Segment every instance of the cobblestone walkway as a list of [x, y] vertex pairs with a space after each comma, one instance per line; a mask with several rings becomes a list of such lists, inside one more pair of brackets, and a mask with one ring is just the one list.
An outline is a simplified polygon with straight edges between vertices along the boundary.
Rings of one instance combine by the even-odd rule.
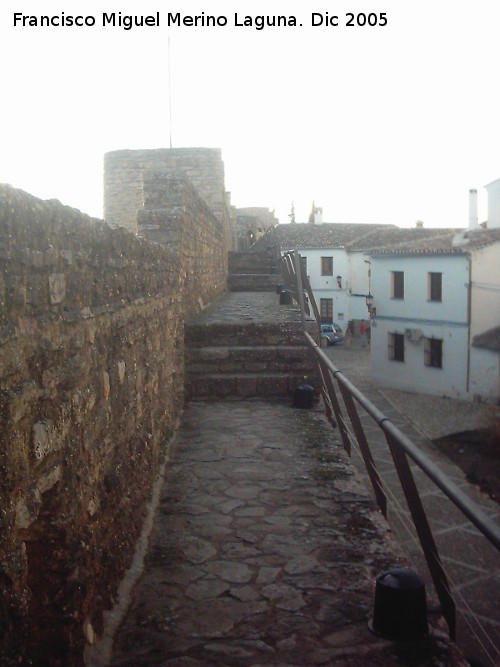
[[[112, 662], [113, 667], [153, 667], [295, 666], [334, 665], [338, 667], [390, 667], [414, 662], [416, 646], [398, 645], [374, 636], [366, 626], [371, 613], [374, 577], [403, 560], [390, 534], [331, 429], [320, 412], [257, 401], [213, 403], [190, 402], [173, 448], [157, 512], [144, 574], [135, 591], [133, 604], [117, 637]], [[447, 641], [434, 637], [420, 645], [420, 665], [464, 665]]]

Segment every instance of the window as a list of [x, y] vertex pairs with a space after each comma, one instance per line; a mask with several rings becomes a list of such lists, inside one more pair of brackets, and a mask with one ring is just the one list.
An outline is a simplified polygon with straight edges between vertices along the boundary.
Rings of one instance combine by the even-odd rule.
[[331, 323], [333, 320], [333, 299], [328, 299], [320, 298], [320, 312], [321, 322], [326, 322]]
[[430, 301], [442, 302], [442, 273], [438, 273], [430, 272], [428, 275], [428, 297]]
[[394, 333], [388, 333], [388, 358], [395, 361], [404, 362], [404, 334]]
[[443, 343], [442, 339], [429, 338], [425, 338], [424, 345], [424, 362], [426, 366], [437, 368], [442, 368], [443, 354]]
[[395, 271], [391, 273], [392, 279], [391, 297], [395, 299], [404, 299], [404, 272], [400, 271]]
[[321, 257], [321, 275], [324, 276], [333, 276], [333, 257]]

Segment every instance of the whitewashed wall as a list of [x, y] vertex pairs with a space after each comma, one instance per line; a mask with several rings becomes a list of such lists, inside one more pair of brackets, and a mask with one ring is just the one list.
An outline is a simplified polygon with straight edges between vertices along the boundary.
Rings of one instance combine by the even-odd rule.
[[471, 350], [470, 393], [473, 398], [495, 403], [500, 400], [500, 353], [484, 349], [476, 348], [473, 346]]
[[488, 197], [488, 229], [500, 227], [500, 180], [499, 178], [486, 186]]
[[[319, 309], [320, 306], [320, 299], [333, 299], [333, 320], [337, 322], [345, 329], [349, 318], [349, 306], [346, 285], [349, 280], [349, 264], [346, 251], [342, 249], [303, 249], [299, 251], [302, 257], [307, 257], [307, 271], [311, 285]], [[321, 257], [333, 257], [333, 276], [321, 276]], [[337, 281], [338, 274], [342, 277], [342, 286], [340, 289]]]
[[500, 242], [472, 252], [472, 280], [471, 323], [471, 337], [500, 325]]
[[[311, 285], [318, 307], [322, 298], [328, 298], [333, 299], [333, 319], [346, 329], [348, 321], [355, 319], [359, 320], [368, 318], [365, 296], [369, 292], [368, 273], [369, 265], [364, 261], [369, 258], [361, 252], [349, 253], [342, 249], [303, 249], [299, 251], [302, 257], [307, 257], [307, 271]], [[333, 276], [321, 276], [321, 257], [333, 257]], [[338, 287], [337, 278], [339, 274], [342, 278], [342, 288]]]
[[[467, 398], [468, 334], [468, 288], [469, 266], [468, 258], [461, 255], [428, 255], [422, 256], [372, 257], [372, 290], [378, 318], [372, 323], [372, 377], [379, 385], [420, 393], [459, 398]], [[407, 329], [419, 329], [424, 336], [417, 342], [412, 342], [405, 336], [405, 362], [393, 361], [388, 358], [388, 333], [404, 334]], [[443, 368], [427, 367], [424, 362], [424, 337], [435, 337], [443, 340]], [[443, 273], [441, 302], [428, 301], [428, 272], [439, 272]], [[405, 291], [403, 300], [391, 298], [391, 271], [403, 271], [405, 275]]]
[[[378, 319], [372, 323], [371, 346], [371, 374], [374, 381], [381, 386], [412, 392], [463, 399], [467, 399], [467, 360], [468, 332], [466, 327], [424, 324], [420, 321], [411, 322], [394, 319], [390, 320]], [[425, 337], [441, 338], [443, 342], [443, 368], [425, 367], [424, 358], [424, 339], [414, 343], [405, 337], [405, 362], [392, 361], [388, 357], [388, 333], [404, 333], [407, 328], [419, 328]]]

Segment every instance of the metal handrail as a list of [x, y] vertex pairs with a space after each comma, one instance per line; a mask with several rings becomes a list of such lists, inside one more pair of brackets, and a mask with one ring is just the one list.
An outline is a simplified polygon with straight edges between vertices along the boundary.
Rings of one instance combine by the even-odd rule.
[[306, 329], [306, 322], [303, 295], [303, 287], [307, 291], [310, 303], [318, 324], [318, 341], [319, 337], [319, 314], [312, 290], [300, 260], [300, 256], [295, 249], [284, 254], [281, 265], [283, 279], [300, 305], [304, 336], [307, 343], [317, 356], [319, 372], [323, 385], [321, 389], [327, 415], [332, 425], [339, 427], [345, 449], [351, 454], [350, 436], [341, 410], [332, 379], [338, 383], [378, 504], [383, 514], [387, 517], [387, 499], [364, 430], [357, 412], [356, 403], [361, 406], [383, 431], [388, 444], [425, 558], [452, 638], [455, 638], [456, 621], [455, 604], [414, 478], [408, 462], [408, 456], [478, 529], [494, 547], [500, 550], [500, 527], [470, 498], [455, 484], [385, 415], [332, 363]]
[[496, 548], [500, 551], [500, 527], [468, 496], [423, 453], [411, 440], [358, 389], [343, 374], [324, 353], [307, 331], [303, 331], [309, 345], [321, 358], [322, 363], [329, 369], [335, 379], [348, 390], [358, 403], [377, 423], [383, 431], [398, 443], [405, 452], [436, 485], [470, 520]]

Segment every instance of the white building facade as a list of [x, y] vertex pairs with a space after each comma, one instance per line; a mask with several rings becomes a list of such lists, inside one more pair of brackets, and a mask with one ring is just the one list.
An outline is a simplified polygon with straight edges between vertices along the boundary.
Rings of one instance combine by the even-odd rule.
[[488, 229], [500, 228], [500, 179], [497, 179], [485, 186], [488, 198], [488, 214], [487, 221]]
[[413, 256], [379, 255], [373, 254], [372, 259], [372, 285], [376, 317], [372, 323], [371, 347], [372, 376], [378, 385], [403, 390], [456, 398], [467, 398], [467, 380], [469, 336], [469, 288], [470, 262], [466, 254]]
[[337, 322], [345, 331], [349, 322], [368, 318], [366, 297], [370, 289], [370, 267], [369, 260], [360, 249], [350, 247], [365, 235], [381, 229], [398, 230], [394, 225], [383, 225], [334, 223], [301, 223], [277, 226], [277, 232], [282, 252], [297, 250], [301, 255], [321, 317], [323, 322]]
[[433, 395], [500, 403], [500, 225], [496, 224], [497, 206], [500, 201], [500, 179], [488, 186], [490, 219], [486, 225], [478, 225], [475, 199], [469, 229], [424, 229], [421, 222], [414, 228], [398, 228], [393, 225], [373, 225], [336, 223], [279, 225], [276, 229], [281, 251], [297, 250], [302, 257], [323, 322], [338, 322], [344, 330], [351, 321], [357, 334], [356, 322], [369, 319], [366, 297], [372, 294], [371, 343], [372, 380], [381, 386]]
[[379, 386], [453, 398], [497, 402], [500, 398], [500, 354], [493, 332], [500, 328], [500, 229], [487, 230], [478, 229], [406, 247], [371, 252], [372, 270], [372, 287], [376, 317], [372, 324], [371, 375]]
[[498, 242], [471, 250], [472, 266], [471, 299], [471, 335], [472, 345], [470, 349], [470, 383], [469, 390], [473, 397], [479, 400], [497, 397], [500, 403], [500, 350], [498, 344], [494, 344], [495, 339], [489, 336], [489, 343], [485, 345], [479, 344], [485, 333], [500, 328], [500, 229], [498, 229], [499, 238]]
[[[361, 257], [360, 265], [353, 268], [350, 255], [345, 249], [339, 248], [325, 249], [301, 248], [300, 252], [320, 314], [322, 321], [327, 322], [338, 322], [345, 331], [348, 321], [368, 318], [365, 296], [368, 292], [368, 266]], [[356, 293], [353, 292], [353, 284], [356, 284]], [[354, 295], [359, 292], [359, 296]]]

